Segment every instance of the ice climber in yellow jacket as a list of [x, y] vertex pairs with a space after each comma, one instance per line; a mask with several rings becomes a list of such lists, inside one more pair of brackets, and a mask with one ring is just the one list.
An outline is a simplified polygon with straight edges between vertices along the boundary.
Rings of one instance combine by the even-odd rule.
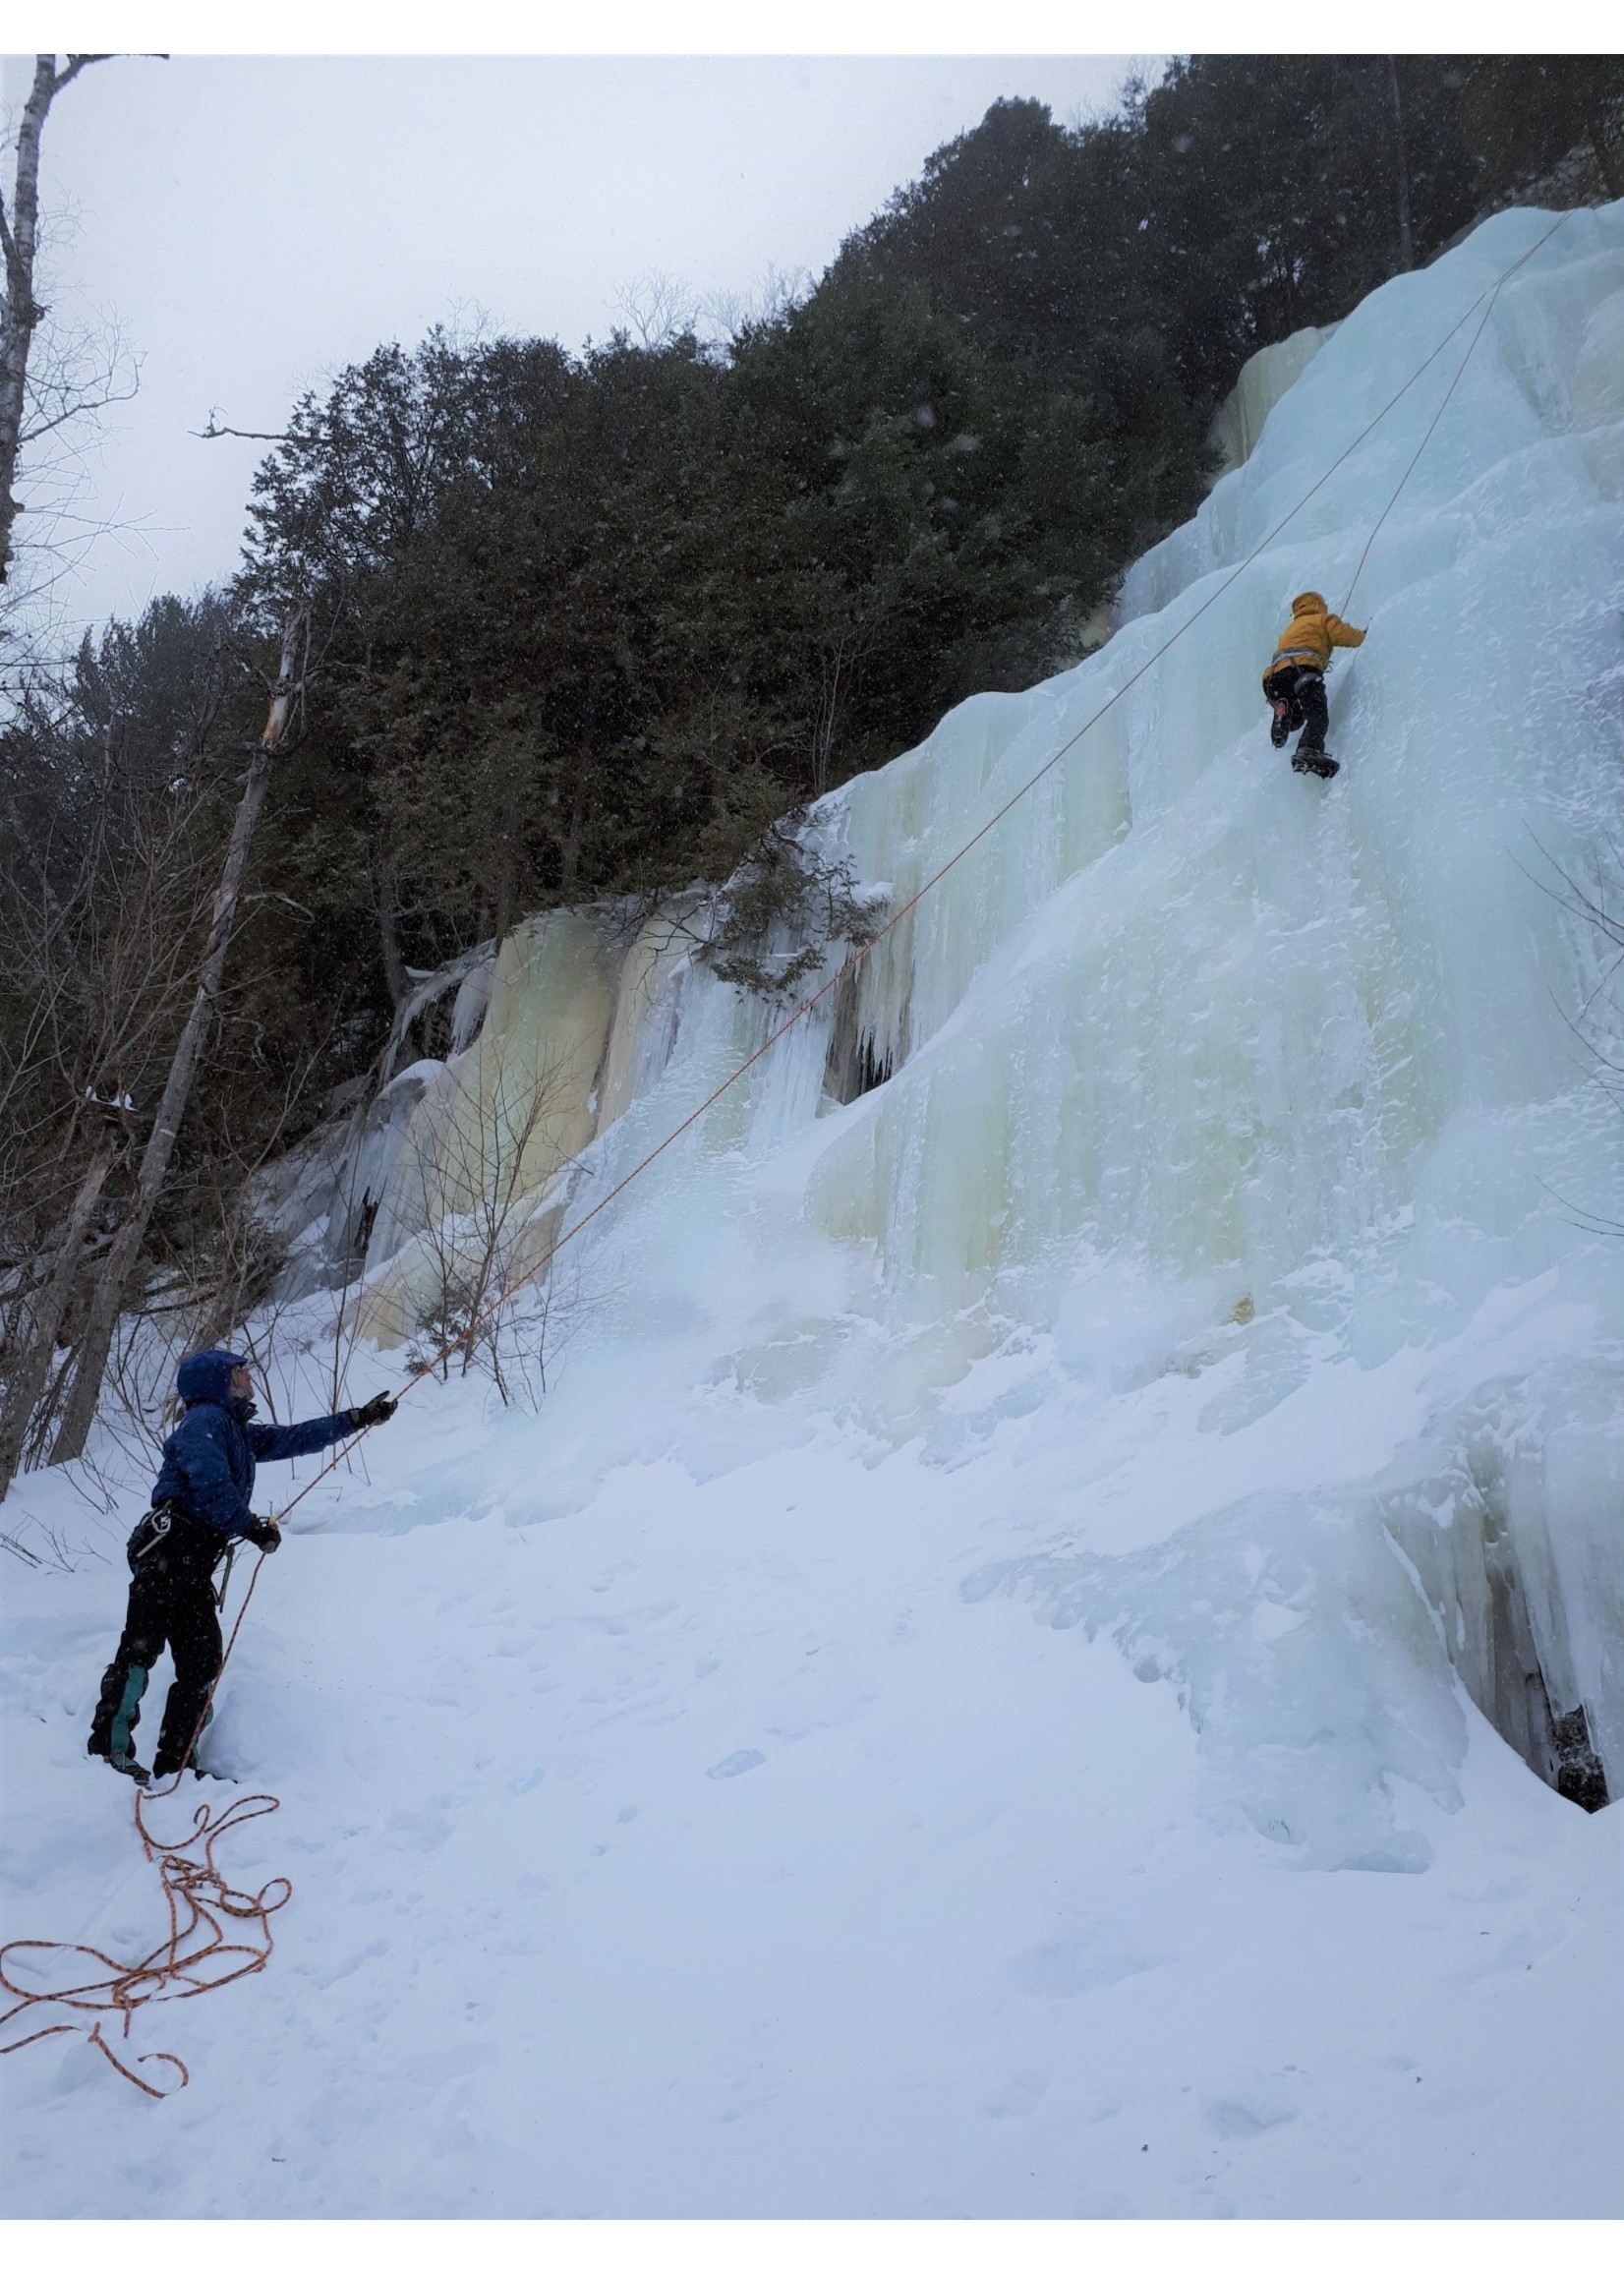
[[1323, 596], [1310, 590], [1292, 599], [1292, 619], [1277, 641], [1275, 652], [1262, 680], [1263, 692], [1274, 713], [1270, 738], [1276, 748], [1283, 747], [1293, 729], [1304, 729], [1292, 759], [1293, 769], [1330, 779], [1339, 769], [1324, 747], [1329, 715], [1323, 677], [1333, 647], [1359, 647], [1366, 635], [1329, 612]]

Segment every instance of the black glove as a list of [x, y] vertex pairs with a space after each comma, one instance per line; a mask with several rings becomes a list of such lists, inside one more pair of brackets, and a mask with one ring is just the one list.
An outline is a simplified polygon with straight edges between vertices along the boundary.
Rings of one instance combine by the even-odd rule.
[[398, 1400], [392, 1398], [385, 1392], [379, 1391], [366, 1405], [350, 1409], [350, 1418], [356, 1429], [367, 1428], [389, 1420], [396, 1411]]
[[281, 1537], [277, 1526], [263, 1518], [254, 1517], [246, 1528], [244, 1537], [264, 1553], [274, 1552], [281, 1544]]

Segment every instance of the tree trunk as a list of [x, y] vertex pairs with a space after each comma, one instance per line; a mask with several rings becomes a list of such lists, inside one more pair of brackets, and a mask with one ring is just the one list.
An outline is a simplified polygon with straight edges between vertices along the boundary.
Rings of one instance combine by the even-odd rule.
[[570, 794], [570, 805], [565, 834], [560, 846], [560, 893], [567, 903], [575, 891], [584, 837], [589, 786], [585, 766], [578, 761]]
[[397, 1012], [410, 991], [398, 935], [398, 915], [393, 865], [385, 858], [377, 873], [377, 901], [381, 958], [385, 979], [393, 1007]]
[[244, 1275], [241, 1269], [232, 1271], [229, 1254], [221, 1286], [208, 1310], [195, 1330], [203, 1347], [215, 1347], [225, 1342], [235, 1326], [244, 1300]]
[[517, 916], [519, 896], [518, 877], [518, 858], [515, 828], [510, 814], [501, 841], [496, 887], [493, 925], [495, 948], [498, 953]]
[[92, 1156], [71, 1209], [51, 1276], [41, 1294], [32, 1318], [29, 1339], [8, 1386], [0, 1416], [0, 1499], [5, 1495], [19, 1466], [29, 1426], [47, 1378], [56, 1338], [71, 1296], [90, 1219], [116, 1151], [110, 1139], [104, 1139]]
[[1411, 206], [1411, 193], [1404, 125], [1396, 57], [1390, 55], [1385, 58], [1387, 89], [1391, 114], [1394, 185], [1398, 238], [1398, 265], [1401, 271], [1411, 271], [1415, 266]]
[[19, 505], [13, 491], [26, 412], [28, 364], [33, 335], [44, 313], [32, 294], [37, 238], [39, 148], [44, 122], [56, 94], [89, 63], [103, 59], [88, 55], [71, 57], [67, 71], [57, 74], [55, 54], [37, 56], [33, 85], [19, 127], [12, 212], [8, 215], [0, 200], [0, 251], [4, 258], [5, 297], [0, 309], [0, 583], [6, 582], [14, 553], [13, 532]]
[[297, 612], [284, 629], [280, 673], [263, 733], [250, 765], [213, 902], [207, 943], [191, 1009], [175, 1052], [138, 1176], [136, 1190], [96, 1284], [70, 1389], [51, 1456], [53, 1466], [82, 1454], [96, 1406], [126, 1285], [145, 1237], [170, 1163], [218, 997], [252, 838], [263, 804], [272, 765], [286, 735], [296, 686], [295, 666], [303, 619]]

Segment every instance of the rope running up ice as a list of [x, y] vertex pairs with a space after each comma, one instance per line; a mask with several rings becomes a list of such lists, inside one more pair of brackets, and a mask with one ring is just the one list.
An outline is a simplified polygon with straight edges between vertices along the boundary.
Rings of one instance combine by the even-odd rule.
[[[1378, 531], [1414, 470], [1463, 374], [1500, 291], [1563, 224], [1565, 213], [1471, 306], [1421, 364], [1295, 504], [1200, 604], [968, 839], [921, 884], [877, 932], [857, 946], [835, 972], [768, 1033], [765, 1039], [698, 1105], [585, 1212], [536, 1261], [406, 1382], [402, 1397], [474, 1337], [529, 1284], [545, 1273], [560, 1251], [604, 1211], [876, 949], [946, 876], [952, 872], [1233, 586], [1304, 509], [1449, 346], [1486, 299], [1488, 304], [1461, 366], [1376, 526]], [[284, 1516], [354, 1449], [347, 1445], [339, 1449], [281, 1511]], [[1356, 572], [1356, 583], [1370, 550], [1368, 542]]]
[[[52, 2005], [97, 2015], [87, 2033], [121, 2074], [155, 2099], [168, 2096], [120, 2061], [101, 2032], [102, 2015], [117, 2014], [127, 2038], [133, 2013], [148, 2002], [200, 1994], [263, 1969], [274, 1948], [269, 1917], [291, 1897], [291, 1883], [277, 1877], [252, 1896], [229, 1888], [214, 1865], [213, 1844], [225, 1830], [279, 1807], [273, 1795], [242, 1796], [217, 1817], [204, 1805], [195, 1811], [193, 1832], [179, 1842], [160, 1841], [144, 1821], [146, 1801], [172, 1793], [185, 1769], [160, 1792], [135, 1794], [135, 1825], [145, 1856], [159, 1871], [169, 1912], [169, 1937], [144, 1959], [127, 1966], [87, 1945], [17, 1940], [0, 1949], [0, 1985], [18, 2001], [0, 2018], [0, 2029], [25, 2011]], [[1482, 313], [1460, 367], [1364, 546], [1349, 589], [1347, 607], [1380, 529], [1399, 498], [1458, 386], [1504, 285], [1547, 243], [1566, 218], [1563, 214], [1474, 302], [1420, 366], [1294, 505], [1195, 609], [940, 867], [719, 1085], [545, 1252], [543, 1255], [405, 1383], [403, 1397], [472, 1339], [596, 1219], [862, 962], [1232, 587], [1318, 494], [1481, 309]], [[30, 1990], [13, 1981], [4, 1968], [13, 1951], [66, 1951], [92, 1958], [107, 1971], [94, 1980], [60, 1991]], [[265, 1559], [256, 1564], [192, 1741], [195, 1746], [229, 1662]], [[284, 1517], [355, 1450], [352, 1439], [331, 1456], [280, 1512]], [[0, 2049], [1, 2054], [85, 2025], [61, 2020]], [[175, 2055], [137, 2057], [168, 2063], [186, 2083], [189, 2072]], [[256, 1943], [231, 1940], [232, 1927], [253, 1927]], [[202, 1974], [209, 1959], [228, 1961], [223, 1972]]]
[[[1415, 470], [1462, 379], [1485, 327], [1501, 287], [1513, 271], [1509, 269], [1493, 289], [1461, 364], [1392, 495], [1369, 534], [1343, 601], [1341, 612], [1346, 613], [1376, 538]], [[1559, 221], [1540, 243], [1554, 233]], [[1523, 260], [1531, 258], [1537, 246]]]

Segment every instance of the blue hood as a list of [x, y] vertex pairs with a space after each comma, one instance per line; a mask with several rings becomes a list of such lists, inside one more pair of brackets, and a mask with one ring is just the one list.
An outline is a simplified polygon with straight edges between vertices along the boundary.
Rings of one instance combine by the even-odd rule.
[[234, 1370], [250, 1364], [246, 1358], [222, 1349], [210, 1349], [188, 1356], [179, 1367], [176, 1379], [177, 1395], [184, 1405], [214, 1404], [252, 1410], [247, 1401], [231, 1399], [230, 1378]]

